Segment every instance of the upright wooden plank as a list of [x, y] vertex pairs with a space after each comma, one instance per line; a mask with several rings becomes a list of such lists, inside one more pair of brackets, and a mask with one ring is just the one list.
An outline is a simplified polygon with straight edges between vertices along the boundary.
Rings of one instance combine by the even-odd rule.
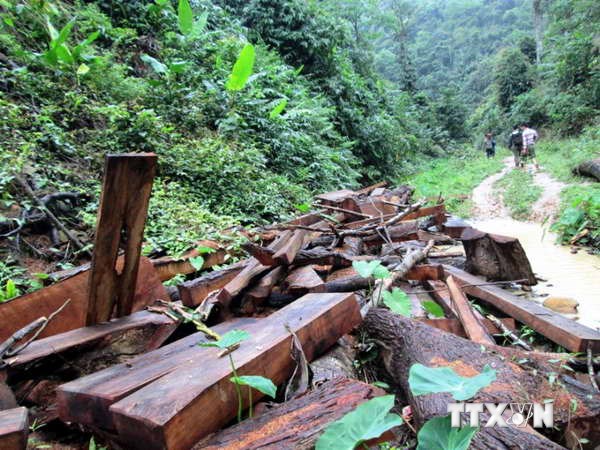
[[280, 264], [287, 265], [292, 264], [295, 257], [298, 252], [302, 247], [307, 236], [309, 232], [306, 230], [295, 230], [291, 236], [275, 253], [273, 257], [276, 262]]
[[[90, 325], [109, 320], [116, 304], [117, 316], [130, 314], [133, 306], [141, 247], [149, 200], [156, 169], [157, 158], [155, 154], [130, 153], [130, 154], [106, 155], [103, 187], [98, 216], [89, 288], [89, 300], [86, 323]], [[118, 272], [116, 266], [119, 249], [122, 245], [124, 252], [124, 264], [122, 270]]]
[[444, 272], [454, 277], [463, 288], [465, 292], [502, 311], [506, 314], [527, 325], [554, 342], [573, 352], [585, 352], [590, 344], [593, 352], [600, 352], [600, 332], [599, 332], [567, 318], [562, 315], [544, 307], [536, 302], [520, 298], [496, 286], [475, 286], [486, 282], [482, 279], [459, 269], [444, 264]]
[[[0, 341], [4, 341], [16, 331], [43, 316], [47, 317], [62, 306], [66, 300], [71, 300], [68, 304], [54, 320], [50, 321], [40, 336], [41, 338], [50, 336], [86, 326], [86, 316], [88, 301], [89, 267], [72, 276], [64, 279], [52, 285], [0, 304]], [[149, 259], [141, 257], [138, 272], [138, 280], [134, 297], [134, 311], [140, 310], [158, 298], [167, 299], [167, 293]], [[119, 258], [118, 267], [122, 264], [122, 258]]]
[[447, 279], [447, 284], [456, 314], [462, 325], [468, 337], [473, 341], [482, 344], [487, 344], [494, 345], [495, 341], [490, 335], [484, 326], [475, 315], [473, 310], [468, 300], [455, 280], [451, 275]]
[[[128, 448], [149, 450], [160, 449], [182, 450], [188, 449], [201, 438], [219, 429], [235, 417], [238, 402], [234, 385], [230, 382], [231, 368], [228, 359], [218, 357], [219, 349], [212, 349], [211, 357], [200, 364], [194, 363], [159, 379], [110, 407], [117, 429], [119, 438]], [[297, 335], [308, 361], [312, 360], [360, 323], [361, 319], [358, 302], [353, 294], [309, 294], [262, 320], [262, 327], [247, 340], [232, 354], [239, 375], [261, 375], [269, 378], [277, 385], [282, 384], [292, 373], [296, 365], [290, 353], [292, 337], [286, 325]], [[247, 390], [243, 389], [243, 404], [248, 405]], [[253, 401], [259, 400], [262, 394], [254, 392]]]
[[25, 450], [27, 446], [28, 435], [29, 431], [28, 426], [28, 412], [26, 407], [20, 407], [1, 411], [0, 412], [0, 449], [5, 450]]

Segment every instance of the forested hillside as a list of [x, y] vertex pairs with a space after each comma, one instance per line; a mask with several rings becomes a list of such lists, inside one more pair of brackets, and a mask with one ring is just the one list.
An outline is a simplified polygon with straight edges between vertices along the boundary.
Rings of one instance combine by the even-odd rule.
[[[102, 161], [106, 153], [149, 151], [159, 154], [160, 165], [146, 229], [147, 251], [179, 253], [191, 243], [233, 225], [272, 221], [304, 207], [314, 193], [386, 179], [397, 180], [426, 168], [434, 158], [470, 154], [471, 144], [486, 130], [505, 136], [513, 122], [528, 121], [555, 134], [575, 134], [596, 122], [600, 98], [597, 25], [600, 7], [594, 0], [532, 2], [528, 0], [458, 0], [418, 2], [399, 0], [330, 0], [307, 2], [300, 0], [201, 0], [192, 2], [169, 0], [139, 1], [32, 1], [0, 0], [0, 190], [2, 194], [1, 224], [4, 235], [24, 223], [28, 201], [14, 176], [24, 176], [39, 196], [57, 192], [77, 192], [77, 207], [59, 214], [85, 241], [91, 236], [97, 207]], [[235, 63], [244, 56], [243, 48], [253, 53], [249, 81], [238, 88], [227, 86]], [[53, 256], [52, 243], [19, 244], [17, 249], [52, 259], [70, 259], [60, 252]], [[534, 26], [539, 15], [542, 28]]]

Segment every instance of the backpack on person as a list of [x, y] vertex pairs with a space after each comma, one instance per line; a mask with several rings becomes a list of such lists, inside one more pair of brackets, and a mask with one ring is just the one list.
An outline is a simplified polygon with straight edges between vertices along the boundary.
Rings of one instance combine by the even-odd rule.
[[513, 149], [521, 149], [523, 145], [523, 138], [522, 131], [520, 130], [516, 130], [512, 132], [510, 142], [510, 147]]

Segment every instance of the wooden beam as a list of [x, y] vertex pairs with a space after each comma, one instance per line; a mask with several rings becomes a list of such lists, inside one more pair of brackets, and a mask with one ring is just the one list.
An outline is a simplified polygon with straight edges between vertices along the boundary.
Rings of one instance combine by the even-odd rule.
[[444, 273], [442, 265], [436, 264], [420, 264], [412, 267], [409, 271], [404, 277], [405, 279], [410, 280], [414, 280], [423, 282], [429, 280], [437, 280], [444, 279]]
[[600, 352], [600, 332], [594, 330], [529, 300], [520, 298], [496, 286], [472, 286], [485, 283], [485, 280], [453, 267], [444, 265], [445, 274], [452, 275], [463, 288], [466, 293], [475, 297], [534, 329], [539, 333], [572, 352], [585, 352], [590, 344], [594, 353]]
[[495, 341], [490, 335], [487, 330], [475, 315], [471, 306], [468, 300], [455, 280], [451, 275], [446, 280], [456, 314], [462, 325], [469, 339], [477, 343], [494, 345]]
[[[201, 255], [204, 260], [202, 269], [208, 269], [216, 265], [224, 264], [228, 252], [216, 242], [208, 240], [203, 240], [195, 243], [195, 248], [186, 252], [178, 258], [168, 256], [155, 259], [152, 262], [159, 275], [162, 282], [170, 279], [179, 274], [191, 274], [199, 270], [191, 264], [190, 259]], [[215, 250], [211, 253], [200, 253], [198, 250], [199, 247], [206, 247]]]
[[327, 426], [366, 401], [384, 394], [382, 390], [366, 383], [346, 378], [337, 378], [323, 384], [318, 388], [303, 396], [275, 406], [258, 416], [225, 429], [195, 445], [193, 450], [254, 450], [271, 448], [288, 449], [313, 449], [316, 442]]
[[235, 278], [243, 269], [248, 260], [244, 260], [231, 266], [215, 271], [206, 273], [195, 279], [183, 282], [177, 286], [182, 303], [186, 306], [191, 307], [196, 307], [202, 303], [208, 296], [212, 292], [222, 288]]
[[[46, 317], [61, 307], [67, 299], [71, 299], [69, 303], [54, 320], [50, 321], [40, 336], [42, 338], [65, 332], [85, 326], [88, 301], [89, 269], [85, 269], [48, 287], [21, 296], [0, 304], [0, 342], [4, 341], [16, 331], [31, 323], [42, 316]], [[168, 299], [167, 293], [149, 259], [142, 257], [139, 265], [133, 310], [137, 311], [154, 302], [155, 298]], [[118, 268], [122, 263], [122, 257], [118, 262]]]
[[280, 248], [278, 248], [273, 257], [274, 261], [280, 264], [287, 265], [292, 264], [297, 253], [300, 251], [309, 232], [306, 230], [295, 230], [292, 235], [292, 236], [287, 239]]
[[[107, 155], [105, 159], [104, 178], [98, 216], [89, 288], [89, 299], [86, 323], [90, 325], [109, 320], [116, 306], [116, 317], [131, 314], [133, 307], [141, 247], [149, 200], [157, 163], [157, 156], [153, 154], [131, 154]], [[120, 272], [115, 267], [120, 246], [124, 248], [124, 265]]]
[[[120, 440], [130, 448], [187, 450], [200, 439], [222, 427], [235, 417], [238, 402], [234, 385], [230, 382], [231, 368], [228, 358], [218, 358], [219, 349], [211, 349], [210, 354], [201, 362], [193, 361], [180, 369], [152, 383], [110, 407], [117, 429]], [[358, 302], [353, 294], [309, 294], [262, 320], [260, 330], [252, 334], [232, 355], [239, 375], [261, 375], [269, 378], [277, 385], [284, 383], [292, 373], [296, 365], [290, 353], [292, 337], [285, 324], [297, 335], [307, 359], [311, 361], [361, 322]], [[248, 405], [247, 389], [242, 389], [244, 406]], [[253, 395], [253, 401], [259, 400], [263, 395], [256, 391]]]
[[303, 266], [295, 269], [287, 276], [282, 285], [282, 290], [290, 294], [302, 295], [308, 293], [312, 293], [325, 292], [325, 285], [323, 281], [311, 266]]
[[[114, 403], [124, 398], [156, 380], [180, 368], [193, 363], [199, 364], [206, 359], [208, 349], [197, 345], [208, 340], [204, 333], [198, 332], [153, 351], [134, 357], [126, 363], [117, 364], [62, 385], [57, 389], [57, 403], [61, 419], [66, 422], [75, 422], [88, 426], [114, 431], [113, 418], [108, 409]], [[242, 329], [253, 333], [258, 331], [262, 319], [246, 318], [237, 318], [211, 328], [220, 335], [236, 328]]]
[[170, 335], [176, 329], [177, 323], [165, 315], [146, 311], [139, 311], [134, 314], [92, 326], [80, 328], [70, 331], [34, 341], [16, 356], [3, 360], [11, 368], [20, 368], [34, 362], [38, 363], [44, 358], [71, 350], [76, 349], [80, 351], [91, 347], [95, 348], [104, 346], [117, 339], [126, 332], [137, 329], [142, 329], [147, 332], [146, 345], [147, 351], [158, 348]]
[[244, 299], [242, 302], [242, 308], [245, 313], [250, 313], [255, 311], [256, 307], [260, 306], [269, 296], [275, 285], [279, 283], [285, 274], [284, 268], [282, 266], [278, 266], [270, 271], [259, 280], [257, 284], [248, 290], [244, 295]]
[[5, 450], [25, 450], [27, 447], [28, 436], [29, 432], [28, 413], [27, 408], [23, 407], [19, 407], [2, 411], [0, 411], [0, 449]]
[[[419, 318], [419, 321], [428, 325], [464, 338], [467, 338], [464, 328], [458, 319], [450, 318], [437, 318], [435, 319]], [[488, 319], [484, 319], [483, 324], [490, 334], [502, 334], [503, 332]], [[514, 319], [510, 318], [501, 318], [501, 322], [511, 330], [516, 330], [516, 323]]]

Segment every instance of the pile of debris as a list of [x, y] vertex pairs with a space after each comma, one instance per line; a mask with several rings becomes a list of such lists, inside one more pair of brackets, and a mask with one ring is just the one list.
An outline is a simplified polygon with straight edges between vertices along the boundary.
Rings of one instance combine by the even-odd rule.
[[[446, 214], [443, 202], [427, 207], [425, 201], [413, 201], [411, 187], [387, 188], [383, 183], [357, 191], [344, 190], [316, 196], [315, 210], [286, 223], [247, 232], [246, 257], [221, 269], [229, 254], [219, 243], [204, 241], [182, 257], [151, 260], [140, 256], [144, 224], [156, 162], [154, 154], [108, 156], [92, 263], [61, 274], [55, 284], [0, 305], [0, 449], [25, 449], [30, 427], [36, 440], [43, 424], [61, 424], [63, 432], [85, 430], [112, 448], [141, 449], [289, 449], [312, 448], [327, 426], [384, 391], [372, 385], [376, 372], [356, 363], [359, 353], [378, 347], [379, 374], [412, 410], [407, 423], [414, 431], [432, 417], [447, 415], [452, 396], [444, 392], [415, 396], [407, 383], [412, 365], [450, 367], [461, 376], [475, 376], [490, 365], [498, 378], [470, 401], [486, 403], [540, 403], [553, 398], [555, 429], [542, 434], [530, 427], [481, 428], [472, 442], [472, 448], [485, 449], [582, 447], [600, 440], [600, 397], [595, 386], [593, 353], [600, 351], [600, 333], [506, 290], [501, 285], [534, 285], [537, 280], [517, 239], [480, 232]], [[277, 402], [256, 404], [253, 417], [236, 424], [234, 419], [264, 397], [264, 390], [240, 389], [230, 378], [250, 375], [268, 378], [278, 387]], [[570, 352], [583, 353], [587, 358], [535, 350], [518, 335], [521, 323]], [[168, 291], [161, 283], [178, 274], [197, 276]], [[223, 343], [233, 330], [247, 338], [228, 345]], [[383, 440], [406, 441], [398, 431]]]

